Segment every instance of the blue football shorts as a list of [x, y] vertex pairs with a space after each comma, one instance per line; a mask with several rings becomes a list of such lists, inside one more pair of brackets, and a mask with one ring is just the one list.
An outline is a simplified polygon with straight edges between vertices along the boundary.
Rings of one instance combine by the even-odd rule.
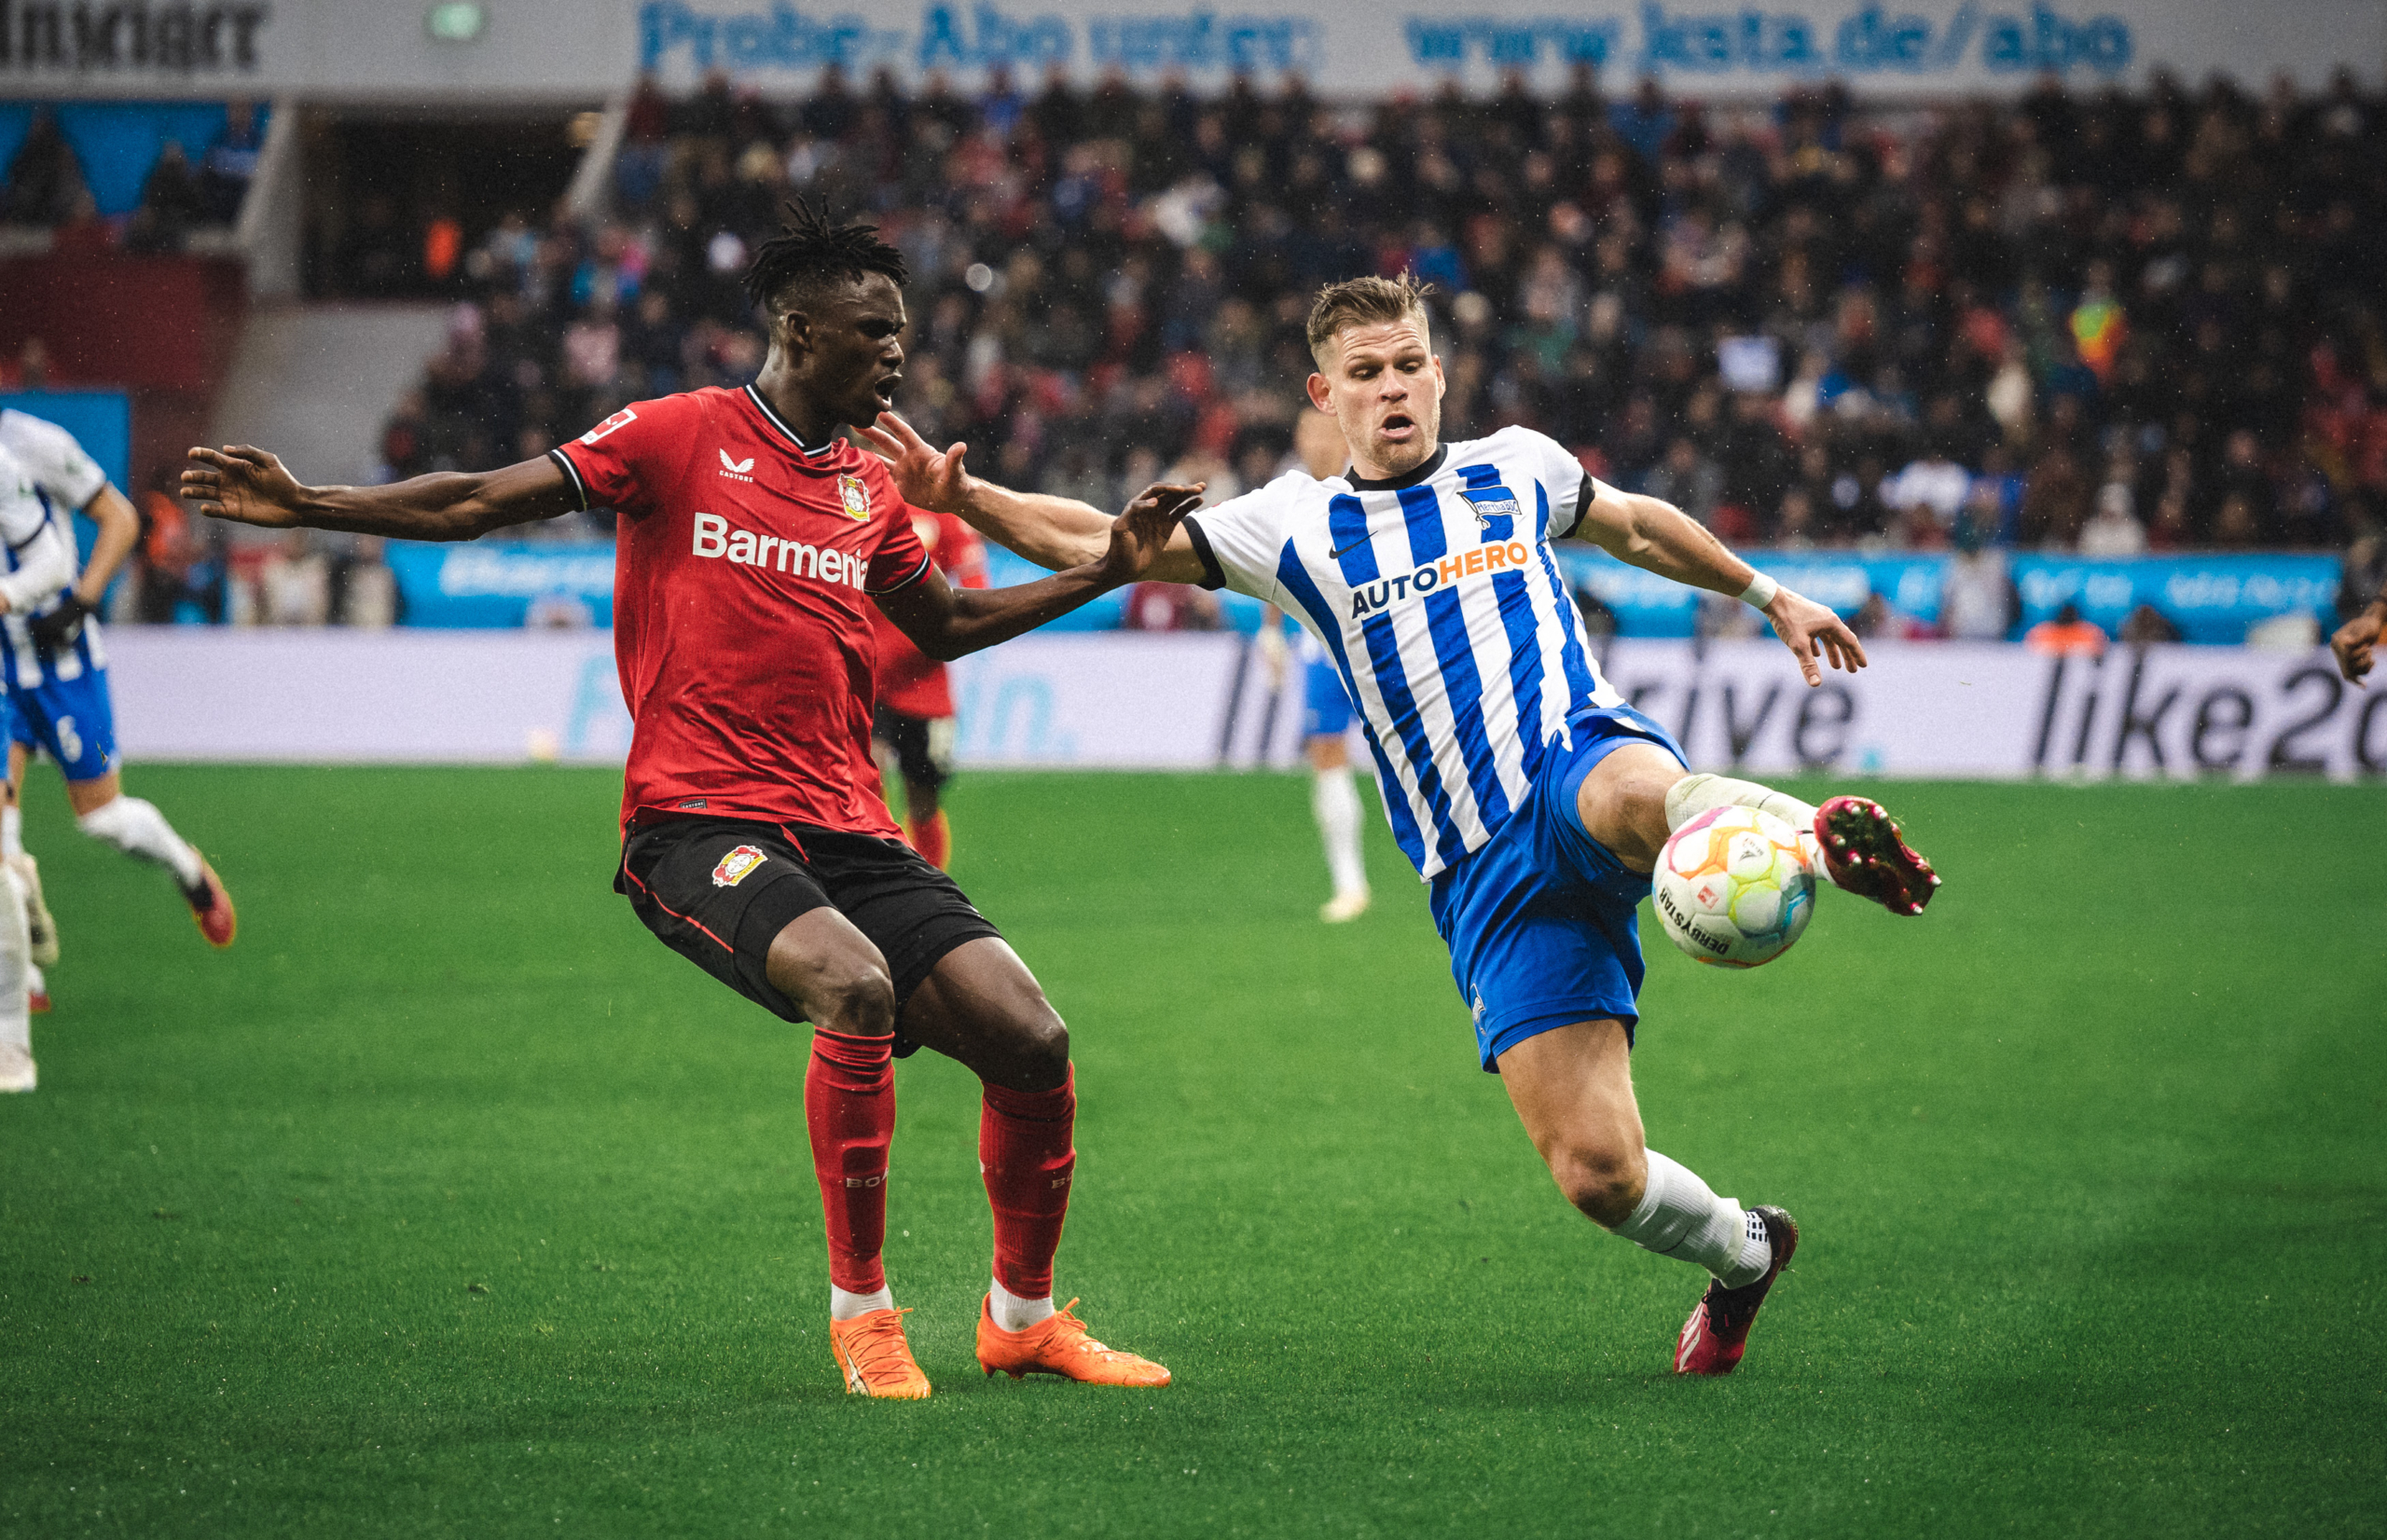
[[111, 705], [104, 668], [87, 668], [76, 678], [63, 681], [51, 677], [30, 688], [10, 685], [7, 692], [13, 708], [9, 736], [14, 742], [41, 749], [57, 763], [69, 781], [95, 780], [118, 767]]
[[1624, 1024], [1630, 1044], [1638, 1020], [1636, 996], [1645, 969], [1637, 929], [1637, 907], [1652, 889], [1649, 874], [1632, 871], [1582, 828], [1576, 803], [1581, 782], [1607, 755], [1631, 743], [1653, 742], [1687, 764], [1683, 749], [1663, 726], [1629, 707], [1584, 708], [1568, 718], [1566, 741], [1550, 746], [1525, 798], [1491, 841], [1435, 876], [1430, 888], [1430, 913], [1451, 953], [1453, 978], [1472, 1014], [1482, 1068], [1497, 1074], [1498, 1055], [1526, 1038], [1578, 1022], [1613, 1017]]
[[1339, 672], [1332, 663], [1321, 656], [1308, 661], [1304, 667], [1304, 738], [1342, 737], [1349, 728], [1354, 715]]

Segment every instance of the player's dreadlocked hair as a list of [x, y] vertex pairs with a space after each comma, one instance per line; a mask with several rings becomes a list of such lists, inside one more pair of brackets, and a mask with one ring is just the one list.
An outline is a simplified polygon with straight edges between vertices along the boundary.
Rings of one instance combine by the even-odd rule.
[[747, 270], [743, 285], [751, 303], [766, 305], [792, 286], [812, 289], [835, 281], [859, 282], [872, 272], [885, 275], [900, 286], [907, 281], [907, 268], [902, 252], [877, 238], [877, 227], [864, 223], [833, 226], [822, 210], [816, 210], [799, 195], [788, 201], [782, 233], [763, 241]]

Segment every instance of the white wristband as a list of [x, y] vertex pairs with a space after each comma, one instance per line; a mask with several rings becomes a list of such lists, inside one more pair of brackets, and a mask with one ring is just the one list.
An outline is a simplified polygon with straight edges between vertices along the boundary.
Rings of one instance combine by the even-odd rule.
[[1759, 571], [1755, 573], [1749, 586], [1739, 596], [1742, 602], [1761, 610], [1770, 604], [1779, 591], [1777, 581]]

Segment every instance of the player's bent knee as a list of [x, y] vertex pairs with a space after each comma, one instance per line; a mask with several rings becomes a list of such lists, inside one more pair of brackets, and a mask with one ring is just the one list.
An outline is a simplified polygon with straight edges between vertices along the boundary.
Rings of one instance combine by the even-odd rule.
[[1610, 1229], [1630, 1217], [1647, 1190], [1648, 1170], [1645, 1152], [1637, 1144], [1616, 1140], [1570, 1140], [1549, 1156], [1552, 1176], [1568, 1202], [1595, 1222]]
[[874, 1037], [892, 1035], [895, 1027], [895, 1002], [892, 983], [882, 965], [864, 964], [823, 978], [808, 990], [805, 1001], [814, 1024], [847, 1036]]

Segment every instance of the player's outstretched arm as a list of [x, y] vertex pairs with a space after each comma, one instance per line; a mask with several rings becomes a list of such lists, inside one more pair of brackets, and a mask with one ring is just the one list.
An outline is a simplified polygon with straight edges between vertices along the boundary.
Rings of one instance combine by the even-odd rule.
[[2330, 639], [2331, 649], [2342, 675], [2348, 681], [2363, 686], [2374, 665], [2374, 650], [2387, 635], [2387, 587], [2362, 612], [2344, 624]]
[[218, 450], [193, 447], [181, 477], [180, 494], [207, 516], [269, 528], [311, 528], [425, 541], [465, 541], [503, 527], [562, 516], [580, 507], [576, 493], [554, 461], [543, 458], [489, 472], [434, 474], [379, 487], [307, 486], [299, 483], [272, 453], [241, 445]]
[[1011, 639], [1079, 607], [1101, 594], [1148, 578], [1185, 516], [1199, 505], [1204, 487], [1158, 484], [1144, 488], [1117, 519], [1106, 520], [1109, 537], [1094, 558], [1029, 584], [998, 589], [956, 589], [932, 567], [922, 580], [876, 599], [882, 610], [929, 657], [946, 661]]
[[[1036, 564], [1058, 572], [1099, 558], [1111, 541], [1113, 519], [1098, 509], [1072, 499], [1014, 491], [968, 474], [964, 461], [968, 446], [957, 442], [942, 452], [935, 450], [900, 416], [889, 411], [860, 433], [888, 463], [905, 500], [915, 506], [959, 516], [987, 538]], [[1145, 577], [1152, 581], [1196, 584], [1206, 573], [1189, 536], [1177, 529]]]
[[[1601, 485], [1574, 533], [1622, 560], [1680, 583], [1727, 595], [1756, 598], [1751, 591], [1759, 577], [1754, 568], [1732, 554], [1717, 537], [1672, 504], [1651, 497], [1622, 493]], [[1787, 588], [1767, 583], [1773, 591], [1759, 606], [1797, 659], [1808, 685], [1820, 685], [1822, 663], [1854, 673], [1867, 662], [1860, 640], [1834, 612]]]

